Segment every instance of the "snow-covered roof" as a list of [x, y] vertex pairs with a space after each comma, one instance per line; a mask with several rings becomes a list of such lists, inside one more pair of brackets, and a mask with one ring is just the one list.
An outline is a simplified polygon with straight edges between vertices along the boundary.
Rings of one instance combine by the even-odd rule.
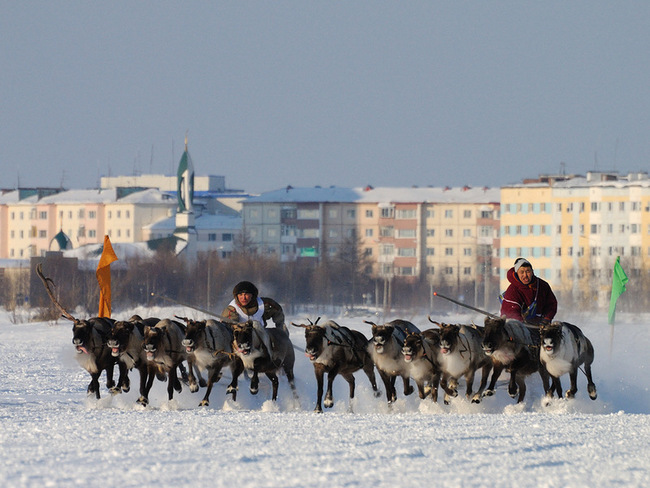
[[298, 202], [305, 203], [420, 203], [428, 202], [433, 203], [496, 203], [500, 201], [500, 188], [444, 187], [414, 187], [344, 188], [333, 187], [325, 188], [318, 187], [310, 188], [289, 188], [267, 192], [255, 197], [248, 198], [244, 203], [294, 203]]
[[[195, 229], [200, 230], [225, 229], [241, 229], [242, 225], [242, 218], [227, 215], [209, 214], [204, 214], [195, 218]], [[176, 227], [176, 223], [175, 216], [174, 216], [157, 221], [142, 228], [153, 231], [163, 231], [161, 230], [173, 231]]]
[[162, 192], [157, 189], [146, 189], [128, 195], [118, 200], [118, 203], [141, 204], [148, 204], [167, 203], [176, 204], [176, 198], [172, 196], [167, 192]]

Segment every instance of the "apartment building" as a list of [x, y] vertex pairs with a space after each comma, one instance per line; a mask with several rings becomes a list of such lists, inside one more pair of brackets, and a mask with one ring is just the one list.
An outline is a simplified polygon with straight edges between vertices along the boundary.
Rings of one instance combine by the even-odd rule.
[[259, 253], [276, 256], [283, 262], [305, 259], [318, 260], [325, 254], [333, 256], [351, 239], [358, 240], [362, 250], [373, 261], [373, 274], [377, 277], [417, 280], [426, 277], [429, 282], [453, 285], [470, 282], [489, 280], [498, 267], [498, 254], [499, 190], [484, 188], [319, 188], [288, 188], [246, 199], [243, 203], [243, 227], [247, 237]]
[[21, 194], [20, 189], [0, 196], [0, 228], [7, 229], [0, 234], [0, 259], [18, 259], [43, 255], [55, 245], [54, 237], [63, 230], [74, 249], [89, 244], [103, 243], [104, 235], [108, 234], [113, 242], [140, 242], [143, 238], [142, 227], [174, 214], [176, 199], [157, 190], [115, 189], [99, 190], [69, 190], [46, 196], [38, 194]]
[[507, 287], [506, 272], [519, 255], [530, 259], [537, 274], [548, 281], [557, 293], [568, 293], [577, 299], [598, 300], [601, 304], [607, 300], [611, 284], [613, 265], [618, 255], [629, 276], [640, 275], [650, 262], [650, 180], [646, 173], [636, 173], [620, 176], [615, 172], [591, 171], [586, 176], [574, 175], [542, 175], [538, 179], [525, 181], [521, 184], [501, 188], [501, 254], [500, 285], [503, 290]]

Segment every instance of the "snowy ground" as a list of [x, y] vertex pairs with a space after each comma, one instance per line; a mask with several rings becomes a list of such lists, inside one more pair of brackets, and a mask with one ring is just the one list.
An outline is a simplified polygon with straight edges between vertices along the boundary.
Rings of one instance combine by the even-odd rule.
[[[399, 400], [389, 410], [384, 397], [374, 398], [364, 374], [357, 375], [357, 396], [349, 409], [346, 383], [338, 378], [335, 384], [335, 406], [321, 415], [313, 413], [316, 387], [311, 364], [298, 352], [295, 370], [300, 400], [294, 401], [283, 376], [277, 405], [270, 402], [270, 382], [263, 376], [258, 396], [249, 395], [246, 380], [242, 380], [237, 404], [226, 398], [224, 379], [213, 390], [209, 408], [196, 407], [204, 393], [191, 394], [187, 388], [171, 402], [167, 401], [164, 383], [155, 382], [147, 409], [135, 405], [136, 390], [111, 398], [102, 382], [102, 398], [98, 401], [85, 397], [89, 376], [74, 360], [70, 322], [13, 324], [6, 312], [0, 311], [0, 470], [0, 486], [155, 486], [319, 487], [412, 486], [522, 486], [539, 487], [650, 486], [650, 384], [647, 352], [650, 346], [650, 330], [648, 317], [618, 317], [613, 337], [604, 319], [576, 322], [595, 345], [596, 357], [593, 370], [599, 396], [595, 402], [588, 399], [584, 375], [580, 373], [576, 400], [558, 400], [546, 408], [541, 405], [541, 380], [531, 376], [525, 405], [515, 406], [501, 381], [496, 395], [475, 406], [459, 397], [449, 406], [419, 400], [415, 394], [405, 399], [398, 388]], [[131, 310], [113, 316], [123, 320], [133, 313], [170, 317], [175, 314], [199, 318], [194, 311], [182, 309]], [[370, 333], [363, 317], [335, 319], [342, 324]], [[298, 348], [305, 346], [302, 331], [294, 329], [291, 338]], [[449, 322], [481, 320], [480, 316], [447, 317]], [[421, 328], [428, 328], [426, 317], [411, 320]], [[289, 317], [289, 321], [304, 321], [305, 317]], [[137, 371], [130, 377], [137, 384]]]

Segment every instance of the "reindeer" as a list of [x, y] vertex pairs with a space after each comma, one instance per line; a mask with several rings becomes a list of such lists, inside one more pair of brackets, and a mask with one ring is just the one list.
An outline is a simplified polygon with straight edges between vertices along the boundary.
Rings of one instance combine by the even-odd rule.
[[119, 368], [120, 375], [116, 386], [113, 378], [114, 368], [117, 361], [111, 354], [111, 350], [106, 343], [114, 323], [113, 319], [102, 317], [95, 317], [88, 319], [78, 319], [71, 315], [59, 302], [56, 298], [51, 287], [55, 286], [52, 280], [44, 276], [41, 262], [36, 266], [36, 273], [43, 283], [48, 295], [55, 306], [61, 313], [63, 317], [73, 322], [73, 337], [72, 342], [77, 352], [76, 358], [79, 363], [92, 377], [86, 392], [90, 395], [94, 394], [96, 399], [100, 399], [99, 377], [102, 371], [106, 371], [106, 386], [113, 394], [124, 388], [128, 389], [129, 380], [127, 368], [120, 363]]
[[404, 387], [404, 395], [410, 395], [414, 390], [410, 383], [409, 368], [401, 351], [404, 340], [408, 333], [419, 333], [420, 331], [415, 325], [407, 321], [398, 319], [382, 325], [378, 325], [369, 321], [363, 321], [372, 326], [372, 338], [368, 345], [368, 350], [378, 370], [386, 389], [387, 400], [390, 405], [396, 401], [396, 395], [395, 382], [398, 375], [402, 378]]
[[[143, 348], [149, 365], [153, 367], [159, 379], [169, 378], [167, 390], [168, 394], [168, 400], [172, 401], [174, 390], [181, 392], [182, 388], [181, 383], [178, 378], [177, 370], [181, 365], [182, 361], [186, 360], [186, 354], [185, 350], [182, 346], [182, 341], [185, 336], [185, 327], [179, 322], [169, 319], [163, 319], [154, 326], [146, 325], [144, 331], [144, 341]], [[153, 382], [152, 378], [149, 383]], [[190, 363], [190, 371], [192, 366]]]
[[[457, 396], [458, 379], [464, 375], [466, 382], [466, 397], [474, 403], [480, 403], [483, 392], [485, 388], [492, 365], [490, 358], [485, 354], [481, 346], [481, 334], [476, 326], [472, 326], [440, 323], [433, 321], [429, 316], [429, 321], [441, 327], [440, 338], [441, 367], [442, 371], [441, 386], [445, 392], [444, 403], [449, 404], [450, 398]], [[482, 377], [478, 392], [472, 395], [473, 383], [477, 369], [482, 369]]]
[[552, 383], [551, 388], [546, 391], [547, 400], [552, 398], [554, 390], [559, 397], [563, 396], [560, 377], [569, 372], [570, 382], [570, 389], [565, 392], [566, 398], [573, 398], [577, 390], [577, 373], [580, 366], [584, 364], [584, 372], [588, 382], [587, 387], [589, 397], [596, 401], [597, 395], [596, 387], [592, 379], [591, 366], [594, 360], [594, 349], [592, 343], [577, 326], [564, 322], [554, 322], [549, 325], [540, 327], [540, 360], [543, 367], [543, 374], [551, 375]]
[[418, 388], [419, 398], [424, 399], [430, 393], [434, 404], [438, 399], [438, 389], [441, 375], [440, 352], [440, 333], [438, 329], [428, 329], [419, 333], [409, 333], [406, 337], [402, 348], [402, 352], [405, 361], [409, 366], [409, 376], [414, 379]]
[[[491, 358], [493, 367], [492, 378], [487, 388], [484, 392], [484, 397], [493, 395], [497, 380], [504, 369], [511, 374], [508, 389], [509, 395], [514, 398], [519, 393], [517, 403], [521, 403], [524, 399], [526, 391], [525, 379], [529, 375], [540, 370], [539, 349], [539, 332], [537, 327], [528, 326], [518, 320], [492, 316], [487, 316], [484, 322], [485, 326], [482, 347], [485, 354]], [[546, 382], [542, 373], [545, 392], [547, 389]]]
[[[185, 317], [176, 317], [185, 321], [187, 325], [185, 337], [182, 342], [188, 356], [188, 360], [192, 361], [198, 369], [208, 369], [208, 379], [206, 392], [199, 406], [208, 406], [210, 394], [213, 386], [221, 377], [221, 371], [224, 366], [229, 365], [232, 373], [232, 380], [225, 393], [231, 394], [235, 402], [238, 385], [238, 378], [244, 370], [242, 362], [232, 351], [233, 334], [232, 329], [227, 323], [210, 319], [199, 321], [192, 320]], [[194, 392], [198, 391], [198, 386], [190, 369], [190, 391]]]
[[[134, 315], [126, 321], [116, 321], [112, 330], [107, 344], [111, 349], [112, 355], [125, 365], [128, 370], [137, 369], [140, 375], [139, 396], [137, 403], [144, 405], [148, 405], [148, 393], [152, 385], [157, 369], [148, 362], [144, 348], [144, 330], [146, 326], [154, 326], [161, 320], [154, 317], [144, 319], [138, 315]], [[126, 392], [129, 390], [123, 388], [122, 391]]]
[[293, 369], [295, 356], [292, 344], [287, 333], [282, 328], [265, 328], [257, 321], [249, 321], [242, 323], [233, 324], [233, 349], [235, 353], [242, 361], [244, 368], [253, 372], [249, 388], [252, 395], [257, 395], [259, 386], [259, 373], [264, 373], [271, 381], [273, 390], [272, 397], [273, 402], [277, 400], [278, 384], [277, 371], [283, 369], [295, 397], [296, 393]]
[[293, 326], [305, 328], [305, 354], [313, 364], [315, 376], [317, 381], [317, 398], [315, 412], [323, 413], [322, 403], [324, 380], [324, 374], [327, 373], [327, 390], [324, 402], [325, 408], [330, 408], [334, 405], [332, 389], [334, 379], [339, 374], [348, 382], [350, 400], [354, 399], [355, 387], [355, 378], [353, 373], [362, 368], [368, 377], [376, 396], [380, 394], [376, 382], [374, 370], [374, 364], [366, 348], [368, 340], [361, 332], [342, 326], [331, 320], [319, 325], [320, 316], [313, 324], [310, 320], [309, 325], [292, 323]]

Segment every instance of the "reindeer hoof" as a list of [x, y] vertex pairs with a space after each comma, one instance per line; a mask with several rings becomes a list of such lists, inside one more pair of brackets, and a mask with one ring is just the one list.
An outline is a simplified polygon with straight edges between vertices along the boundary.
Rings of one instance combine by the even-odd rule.
[[517, 387], [510, 389], [509, 387], [508, 392], [508, 393], [512, 398], [516, 397], [518, 392], [518, 388]]
[[589, 385], [588, 387], [588, 391], [590, 399], [595, 400], [597, 399], [597, 393], [595, 385]]
[[130, 390], [130, 385], [124, 385], [123, 387], [122, 385], [121, 391], [124, 393], [128, 393]]
[[332, 408], [334, 403], [333, 400], [329, 400], [328, 399], [324, 400], [324, 406], [327, 408]]
[[323, 413], [323, 411], [321, 407], [317, 406], [316, 406], [314, 410], [315, 413]]
[[190, 392], [194, 393], [198, 391], [199, 390], [199, 386], [195, 383], [191, 383], [189, 387]]
[[404, 392], [405, 396], [411, 395], [414, 391], [414, 389], [410, 384], [408, 388], [405, 388]]
[[373, 393], [373, 394], [375, 398], [379, 398], [381, 396], [382, 392], [379, 390], [375, 390]]
[[114, 396], [121, 393], [121, 389], [117, 387], [113, 386], [115, 387], [113, 387], [109, 389], [109, 393]]
[[199, 407], [205, 407], [209, 406], [209, 401], [207, 400], [203, 400], [199, 403]]
[[142, 396], [138, 398], [136, 402], [137, 403], [143, 406], [147, 406], [149, 402], [147, 398], [143, 396]]
[[481, 397], [479, 394], [475, 394], [472, 398], [471, 401], [471, 403], [477, 404], [481, 403]]
[[255, 388], [251, 387], [249, 388], [250, 392], [252, 395], [256, 395], [258, 393], [258, 389], [256, 386]]
[[227, 387], [226, 394], [235, 394], [238, 389], [238, 388], [228, 385], [230, 386]]
[[566, 399], [570, 399], [574, 398], [574, 394], [571, 390], [567, 390], [565, 393], [565, 397]]
[[487, 396], [493, 396], [494, 394], [494, 390], [485, 390], [483, 394], [483, 396], [489, 397]]

